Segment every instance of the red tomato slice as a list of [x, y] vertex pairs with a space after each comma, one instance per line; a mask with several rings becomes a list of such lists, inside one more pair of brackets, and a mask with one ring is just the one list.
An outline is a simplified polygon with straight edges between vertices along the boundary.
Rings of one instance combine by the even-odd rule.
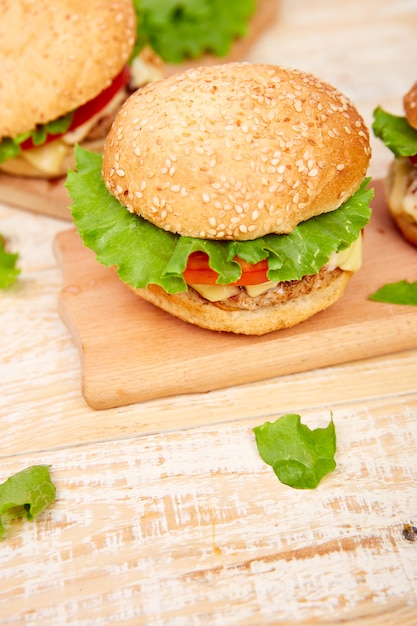
[[[94, 98], [75, 110], [71, 124], [66, 132], [71, 131], [80, 126], [104, 108], [109, 103], [119, 90], [125, 86], [129, 80], [130, 76], [130, 68], [126, 65], [119, 74], [118, 74], [110, 85]], [[36, 147], [33, 143], [31, 137], [20, 144], [23, 150], [31, 149]], [[46, 140], [42, 145], [50, 142], [62, 136], [62, 134], [48, 134]]]
[[[208, 266], [208, 256], [202, 252], [195, 252], [189, 256], [186, 268], [183, 275], [185, 281], [189, 284], [215, 284], [218, 278], [218, 274]], [[242, 275], [238, 281], [229, 284], [232, 286], [239, 286], [254, 285], [266, 282], [269, 280], [266, 274], [268, 267], [267, 261], [265, 260], [255, 264], [250, 264], [236, 257], [235, 260], [242, 266]]]
[[416, 155], [410, 156], [409, 159], [414, 166], [417, 166], [417, 153]]

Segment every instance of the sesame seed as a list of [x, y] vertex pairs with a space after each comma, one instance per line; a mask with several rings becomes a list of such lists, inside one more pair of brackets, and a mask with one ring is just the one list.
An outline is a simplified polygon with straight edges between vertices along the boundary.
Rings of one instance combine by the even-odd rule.
[[208, 203], [210, 202], [210, 198], [209, 194], [208, 194], [204, 192], [202, 195], [202, 198], [204, 203]]

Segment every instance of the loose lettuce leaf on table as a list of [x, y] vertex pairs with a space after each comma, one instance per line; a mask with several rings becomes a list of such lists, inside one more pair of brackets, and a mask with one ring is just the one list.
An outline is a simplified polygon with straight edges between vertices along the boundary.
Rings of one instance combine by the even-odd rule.
[[306, 275], [317, 273], [329, 259], [332, 253], [346, 248], [358, 238], [361, 231], [369, 221], [371, 213], [369, 203], [373, 195], [373, 189], [367, 189], [369, 179], [365, 180], [360, 189], [337, 210], [310, 219], [300, 224], [289, 235], [268, 235], [252, 241], [235, 242], [206, 240], [181, 236], [162, 230], [139, 216], [130, 213], [107, 190], [101, 176], [102, 157], [75, 146], [76, 171], [69, 171], [66, 183], [72, 202], [71, 210], [74, 223], [86, 246], [94, 251], [98, 260], [105, 266], [115, 267], [121, 280], [136, 288], [145, 288], [150, 284], [158, 284], [170, 294], [188, 290], [183, 275], [190, 253], [198, 251], [208, 254], [210, 267], [219, 274], [218, 284], [227, 284], [238, 280], [241, 274], [240, 265], [232, 259], [237, 256], [250, 263], [256, 263], [268, 258], [268, 279], [276, 281], [299, 280]]
[[417, 154], [417, 131], [409, 125], [407, 119], [401, 116], [396, 116], [386, 112], [380, 106], [374, 110], [374, 121], [372, 127], [375, 136], [382, 140], [385, 144], [393, 153], [396, 158], [413, 156]]
[[0, 288], [5, 289], [11, 286], [15, 281], [20, 272], [20, 271], [16, 266], [17, 261], [19, 256], [18, 253], [8, 253], [5, 249], [4, 240], [0, 233]]
[[32, 520], [38, 515], [55, 499], [56, 489], [50, 478], [49, 467], [45, 465], [33, 465], [9, 477], [4, 483], [0, 484], [0, 540], [4, 535], [4, 528], [1, 521], [1, 516], [7, 513], [8, 519], [19, 517], [25, 515], [28, 520]]
[[332, 418], [326, 428], [319, 428], [312, 430], [306, 425], [302, 424], [300, 416], [295, 414], [285, 414], [273, 423], [267, 422], [260, 426], [254, 428], [255, 437], [258, 450], [263, 460], [272, 467], [280, 482], [297, 489], [313, 489], [317, 487], [323, 477], [334, 470], [336, 466], [334, 458], [336, 447], [336, 436], [334, 423]]
[[375, 301], [394, 304], [417, 306], [417, 281], [412, 283], [405, 280], [402, 280], [397, 282], [391, 283], [384, 285], [370, 296], [369, 299]]

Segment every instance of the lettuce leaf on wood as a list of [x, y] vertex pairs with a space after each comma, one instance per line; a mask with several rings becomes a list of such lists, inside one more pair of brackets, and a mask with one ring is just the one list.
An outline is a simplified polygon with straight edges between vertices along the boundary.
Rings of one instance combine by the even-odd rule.
[[18, 253], [10, 253], [6, 251], [4, 244], [4, 239], [0, 233], [0, 288], [5, 289], [11, 286], [15, 281], [20, 272], [20, 269], [16, 267], [16, 265], [19, 255]]
[[55, 499], [56, 489], [51, 479], [48, 466], [44, 465], [35, 465], [26, 468], [10, 477], [0, 485], [0, 540], [4, 535], [4, 528], [2, 524], [2, 516], [6, 516], [8, 520], [19, 517], [26, 516], [27, 520], [32, 520], [38, 515]]
[[188, 257], [192, 252], [201, 251], [208, 255], [210, 267], [219, 274], [218, 284], [227, 284], [238, 280], [241, 274], [240, 265], [232, 259], [236, 256], [252, 264], [268, 258], [268, 279], [275, 281], [301, 280], [305, 275], [317, 273], [333, 253], [344, 249], [357, 239], [361, 231], [369, 221], [371, 213], [369, 205], [374, 190], [366, 188], [370, 179], [365, 180], [358, 192], [336, 210], [310, 219], [298, 225], [289, 235], [268, 235], [252, 241], [215, 241], [181, 236], [164, 231], [141, 217], [130, 213], [107, 190], [101, 176], [102, 157], [76, 146], [75, 151], [77, 169], [68, 173], [66, 184], [72, 203], [71, 209], [74, 223], [86, 246], [94, 251], [99, 262], [106, 266], [115, 266], [120, 279], [136, 288], [145, 288], [150, 284], [158, 284], [169, 293], [186, 291], [187, 287], [182, 275], [186, 267]]
[[313, 489], [317, 487], [323, 477], [334, 470], [336, 466], [334, 458], [336, 449], [336, 433], [333, 418], [326, 428], [319, 428], [312, 430], [306, 425], [302, 424], [300, 416], [296, 414], [287, 414], [282, 416], [273, 423], [267, 422], [254, 428], [255, 437], [258, 450], [263, 460], [273, 468], [275, 474], [282, 483], [297, 489]]
[[417, 281], [411, 283], [405, 280], [401, 280], [401, 281], [385, 284], [369, 297], [370, 300], [394, 304], [417, 306]]

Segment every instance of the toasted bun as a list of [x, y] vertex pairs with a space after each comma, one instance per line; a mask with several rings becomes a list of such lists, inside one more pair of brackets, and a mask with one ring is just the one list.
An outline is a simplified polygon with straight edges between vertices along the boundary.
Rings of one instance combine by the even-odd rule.
[[404, 97], [403, 102], [405, 112], [408, 122], [411, 126], [417, 130], [417, 81], [413, 86], [407, 93]]
[[410, 243], [417, 247], [417, 168], [411, 164], [409, 160], [405, 158], [397, 158], [391, 162], [385, 182], [385, 194], [389, 211], [395, 224], [405, 239]]
[[46, 123], [57, 118], [90, 100], [108, 86], [129, 58], [135, 41], [136, 20], [132, 0], [61, 0], [54, 2], [47, 0], [4, 0], [1, 5], [0, 34], [0, 65], [1, 69], [0, 88], [1, 113], [0, 120], [0, 140], [4, 137], [12, 137], [33, 129], [38, 124]]
[[364, 178], [370, 159], [369, 133], [360, 115], [351, 103], [335, 89], [312, 75], [288, 68], [244, 63], [229, 63], [192, 69], [147, 86], [130, 97], [117, 115], [106, 142], [103, 166], [103, 177], [110, 192], [132, 212], [137, 213], [163, 229], [186, 236], [210, 239], [254, 239], [270, 233], [290, 233], [298, 223], [318, 214], [336, 209], [358, 189]]
[[249, 310], [224, 310], [201, 297], [198, 293], [191, 289], [187, 292], [169, 295], [160, 287], [156, 285], [151, 285], [146, 289], [133, 289], [139, 296], [178, 318], [182, 320], [207, 329], [250, 335], [261, 335], [285, 328], [293, 327], [330, 306], [342, 296], [352, 273], [347, 271], [338, 270], [328, 273], [328, 278], [310, 291], [282, 302]]

